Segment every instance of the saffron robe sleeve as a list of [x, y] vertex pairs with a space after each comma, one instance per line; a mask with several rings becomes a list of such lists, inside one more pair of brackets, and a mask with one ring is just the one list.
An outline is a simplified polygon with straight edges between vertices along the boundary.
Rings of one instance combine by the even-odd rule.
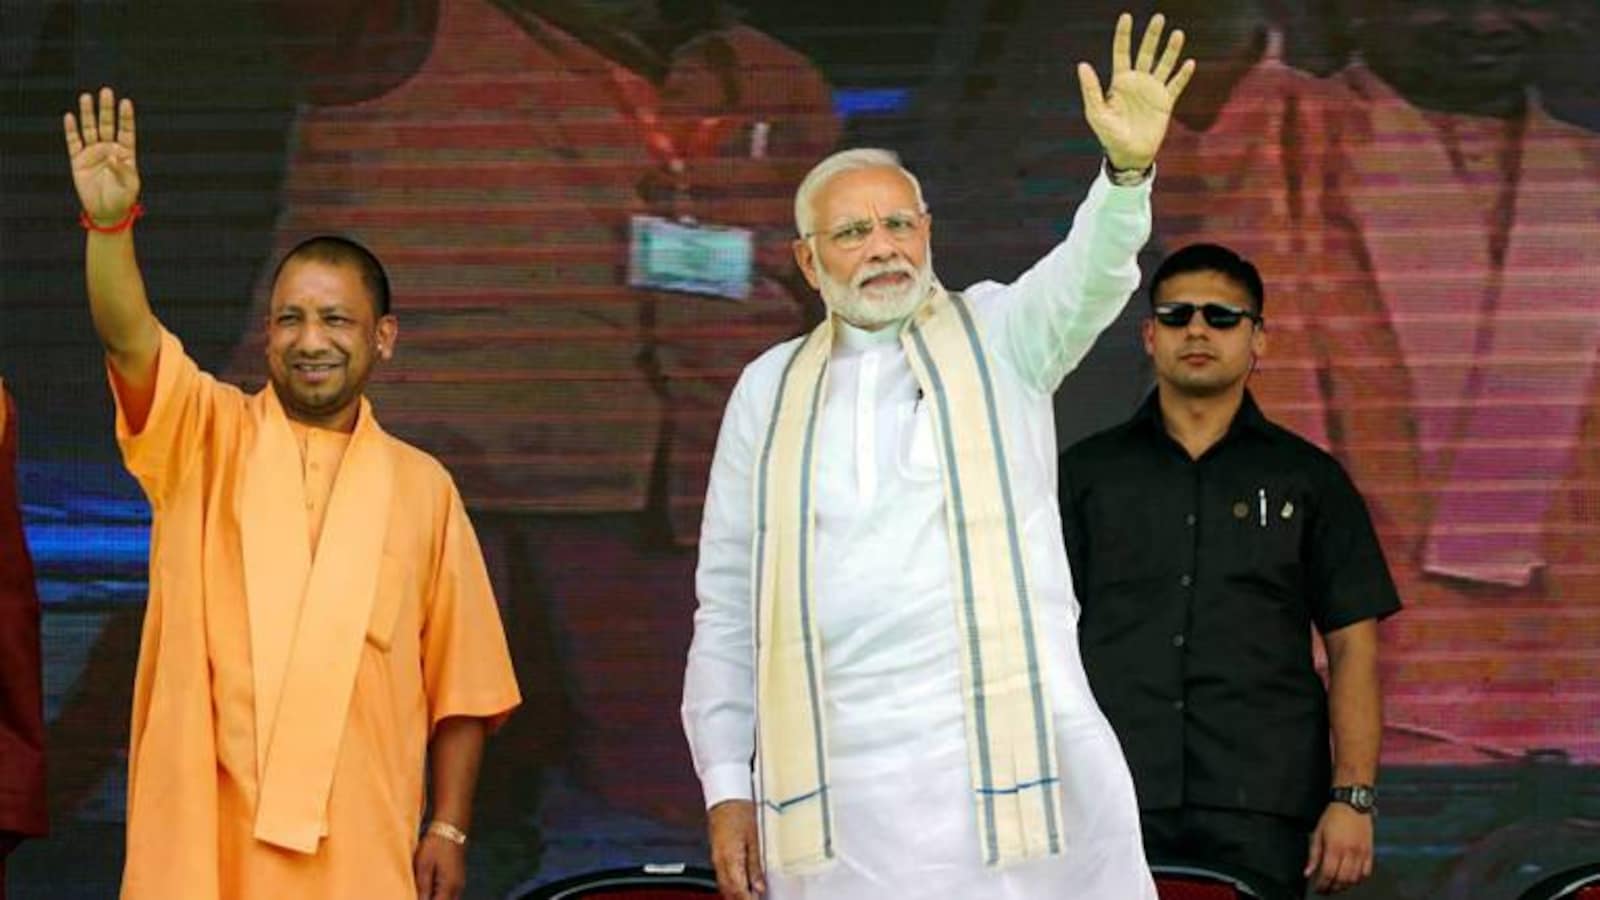
[[40, 610], [34, 583], [31, 561], [24, 538], [15, 471], [17, 448], [17, 427], [14, 404], [0, 384], [0, 836], [41, 836], [46, 830], [44, 728], [41, 693]]

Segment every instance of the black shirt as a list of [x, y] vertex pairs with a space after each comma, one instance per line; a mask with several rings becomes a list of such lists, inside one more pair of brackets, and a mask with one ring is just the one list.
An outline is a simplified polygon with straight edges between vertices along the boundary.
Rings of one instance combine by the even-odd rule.
[[1399, 600], [1363, 500], [1338, 462], [1322, 450], [1264, 418], [1248, 393], [1224, 437], [1196, 461], [1165, 430], [1155, 393], [1129, 422], [1081, 441], [1061, 456], [1060, 493], [1065, 536], [1081, 611], [1080, 642], [1090, 685], [1125, 749], [1143, 810], [1189, 805], [1241, 809], [1314, 819], [1326, 805], [1331, 775], [1327, 694], [1312, 662], [1311, 626], [1324, 633], [1399, 610]]

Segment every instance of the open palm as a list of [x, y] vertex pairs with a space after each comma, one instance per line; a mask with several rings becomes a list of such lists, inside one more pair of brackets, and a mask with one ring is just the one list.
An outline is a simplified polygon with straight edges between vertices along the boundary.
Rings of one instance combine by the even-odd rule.
[[63, 122], [74, 183], [84, 210], [97, 224], [106, 225], [123, 220], [138, 199], [140, 184], [135, 155], [134, 107], [131, 100], [125, 98], [118, 105], [111, 88], [102, 88], [99, 94], [99, 109], [96, 113], [94, 100], [87, 92], [79, 97], [79, 116], [69, 112], [64, 115]]
[[1145, 169], [1153, 162], [1165, 135], [1174, 106], [1195, 71], [1193, 59], [1178, 63], [1185, 39], [1182, 30], [1173, 30], [1157, 60], [1165, 19], [1159, 14], [1152, 17], [1145, 30], [1136, 59], [1131, 55], [1132, 16], [1125, 13], [1118, 18], [1113, 41], [1112, 77], [1109, 92], [1104, 91], [1099, 77], [1088, 63], [1079, 63], [1078, 72], [1087, 121], [1099, 140], [1113, 166], [1124, 169]]

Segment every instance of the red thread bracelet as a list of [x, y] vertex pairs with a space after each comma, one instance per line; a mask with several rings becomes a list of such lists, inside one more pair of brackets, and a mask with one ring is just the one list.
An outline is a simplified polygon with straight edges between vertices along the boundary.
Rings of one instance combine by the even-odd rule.
[[88, 231], [104, 234], [115, 234], [128, 230], [137, 219], [141, 218], [145, 211], [142, 203], [135, 203], [121, 221], [109, 226], [102, 226], [95, 223], [86, 209], [81, 211], [79, 221], [81, 226]]

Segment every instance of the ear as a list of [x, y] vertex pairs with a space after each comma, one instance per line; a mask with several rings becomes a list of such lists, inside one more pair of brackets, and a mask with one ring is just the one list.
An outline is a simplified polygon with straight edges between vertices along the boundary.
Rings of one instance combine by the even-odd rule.
[[1269, 343], [1266, 328], [1261, 323], [1253, 323], [1252, 328], [1251, 346], [1253, 354], [1258, 359], [1266, 356]]
[[262, 330], [263, 344], [262, 348], [263, 356], [270, 360], [272, 353], [272, 333], [273, 313], [270, 309], [267, 313], [263, 315], [260, 321]]
[[381, 316], [377, 324], [377, 341], [378, 357], [383, 361], [389, 361], [394, 354], [398, 332], [398, 320], [393, 314]]
[[796, 261], [807, 282], [813, 289], [820, 290], [820, 284], [816, 270], [817, 263], [816, 256], [809, 240], [802, 238], [798, 238], [793, 241], [793, 248]]
[[1141, 323], [1141, 335], [1144, 348], [1147, 355], [1153, 357], [1154, 351], [1155, 319], [1151, 316], [1146, 316]]

